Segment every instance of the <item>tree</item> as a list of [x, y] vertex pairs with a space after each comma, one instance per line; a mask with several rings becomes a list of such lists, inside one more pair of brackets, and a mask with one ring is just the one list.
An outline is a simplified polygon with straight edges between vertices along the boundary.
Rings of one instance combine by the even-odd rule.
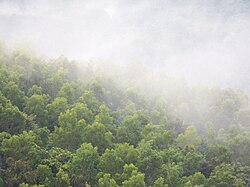
[[1, 145], [1, 149], [3, 152], [6, 160], [9, 156], [10, 157], [16, 160], [23, 160], [28, 161], [33, 164], [38, 164], [41, 159], [44, 155], [44, 150], [39, 147], [35, 142], [36, 138], [36, 135], [31, 131], [24, 131], [22, 134], [10, 136], [12, 137], [8, 139], [4, 139]]
[[0, 63], [0, 91], [4, 91], [2, 89], [10, 82], [18, 82], [18, 81], [20, 77], [20, 73], [16, 71], [13, 69], [8, 68], [6, 65], [3, 65], [3, 67]]
[[98, 111], [100, 104], [99, 102], [94, 95], [93, 92], [89, 91], [86, 91], [79, 99], [79, 101], [87, 105], [87, 107], [91, 110], [94, 115], [95, 115], [99, 112]]
[[238, 178], [242, 179], [244, 183], [244, 185], [250, 184], [250, 166], [245, 166], [240, 163], [236, 163], [234, 166], [235, 176]]
[[4, 131], [12, 134], [16, 134], [20, 133], [27, 128], [27, 124], [31, 121], [29, 117], [25, 114], [20, 111], [17, 107], [10, 104], [8, 104], [5, 106], [4, 107], [1, 103], [0, 105], [0, 120], [1, 118], [0, 127], [0, 131], [2, 132]]
[[121, 186], [139, 186], [146, 186], [144, 179], [144, 174], [139, 171], [138, 172], [138, 168], [132, 164], [125, 164], [123, 167], [123, 172], [118, 174], [116, 174], [115, 178], [118, 185]]
[[69, 187], [70, 185], [69, 177], [67, 173], [65, 173], [61, 168], [58, 173], [56, 175], [55, 187]]
[[98, 183], [98, 187], [118, 187], [117, 183], [116, 182], [111, 176], [110, 174], [104, 173], [99, 173], [98, 176], [99, 176]]
[[177, 145], [181, 147], [181, 148], [185, 148], [187, 146], [192, 146], [197, 147], [198, 143], [199, 145], [201, 141], [198, 135], [197, 135], [195, 127], [192, 126], [188, 126], [185, 132], [178, 135], [178, 137], [176, 139]]
[[147, 141], [149, 142], [141, 141], [138, 147], [139, 154], [138, 161], [137, 165], [138, 165], [139, 170], [145, 174], [145, 180], [147, 185], [152, 185], [153, 183], [158, 177], [160, 173], [160, 169], [162, 164], [163, 164], [163, 161], [161, 156], [160, 153], [155, 150], [152, 149], [152, 140], [151, 142]]
[[99, 107], [99, 111], [97, 112], [99, 112], [95, 117], [95, 122], [101, 123], [105, 125], [111, 132], [114, 131], [113, 120], [113, 119], [110, 114], [109, 108], [105, 105], [104, 104]]
[[166, 185], [163, 177], [158, 177], [160, 178], [156, 179], [153, 185], [153, 187], [168, 187], [167, 183]]
[[106, 126], [100, 123], [96, 122], [94, 124], [90, 125], [89, 125], [84, 129], [83, 136], [83, 141], [89, 143], [90, 143], [94, 146], [98, 147], [98, 151], [99, 153], [103, 153], [107, 147], [108, 148], [111, 145], [113, 137], [112, 133], [109, 131], [108, 130]]
[[22, 111], [24, 106], [25, 106], [26, 102], [26, 98], [27, 99], [23, 91], [21, 91], [19, 87], [15, 83], [11, 81], [12, 82], [8, 82], [5, 86], [3, 90], [4, 95], [10, 100], [12, 104], [16, 106]]
[[91, 80], [88, 83], [87, 87], [99, 101], [103, 100], [105, 95], [105, 89], [99, 80], [95, 79]]
[[205, 176], [209, 176], [212, 170], [217, 166], [223, 163], [230, 164], [232, 159], [231, 160], [232, 154], [229, 150], [225, 145], [217, 144], [213, 144], [215, 145], [210, 145], [206, 148], [205, 155], [205, 161], [206, 161], [203, 169], [202, 169]]
[[193, 174], [197, 171], [200, 171], [201, 169], [203, 159], [203, 155], [200, 154], [195, 152], [188, 152], [185, 156], [183, 162], [183, 171], [185, 176], [188, 176]]
[[142, 112], [136, 112], [136, 113], [125, 118], [122, 125], [118, 128], [117, 137], [117, 141], [121, 143], [128, 143], [132, 145], [137, 146], [137, 145], [141, 139], [141, 132], [144, 126], [148, 124], [148, 119], [146, 115]]
[[6, 161], [7, 168], [4, 171], [1, 175], [2, 176], [3, 176], [5, 183], [9, 186], [17, 186], [23, 182], [24, 181], [29, 184], [35, 184], [35, 174], [32, 170], [32, 168], [29, 162], [28, 161], [20, 160], [14, 160], [13, 158], [9, 157]]
[[28, 91], [28, 96], [31, 97], [33, 95], [42, 95], [43, 94], [43, 90], [42, 87], [35, 85], [33, 85]]
[[136, 174], [135, 174], [132, 176], [127, 180], [126, 180], [122, 183], [122, 187], [146, 187], [146, 184], [144, 180], [144, 174], [140, 173]]
[[180, 186], [185, 186], [190, 187], [188, 186], [193, 187], [191, 186], [199, 187], [203, 187], [205, 186], [207, 181], [206, 180], [205, 176], [201, 173], [199, 172], [197, 172], [192, 175], [188, 177], [184, 176], [181, 180], [180, 182]]
[[222, 164], [218, 166], [212, 171], [212, 172], [208, 180], [208, 186], [213, 186], [228, 187], [241, 186], [243, 187], [243, 181], [235, 176], [233, 172], [233, 169], [231, 165], [229, 164]]
[[56, 126], [55, 129], [51, 135], [51, 138], [54, 146], [60, 147], [69, 150], [74, 150], [78, 148], [82, 143], [83, 142], [81, 138], [85, 127], [86, 126], [85, 121], [77, 121], [77, 113], [72, 109], [70, 110], [66, 110], [66, 112], [60, 114], [58, 121], [59, 121], [59, 127]]
[[52, 130], [54, 126], [58, 125], [58, 119], [59, 115], [65, 111], [68, 107], [68, 103], [66, 98], [60, 97], [55, 98], [53, 101], [51, 101], [53, 102], [47, 105], [48, 115], [49, 129], [51, 129]]
[[22, 134], [18, 135], [14, 135], [8, 139], [4, 139], [1, 145], [1, 151], [3, 154], [3, 160], [7, 168], [3, 172], [5, 182], [11, 186], [14, 186], [21, 183], [21, 182], [25, 181], [29, 184], [34, 184], [36, 179], [35, 174], [32, 168], [36, 168], [36, 167], [42, 160], [46, 158], [46, 151], [44, 150], [35, 143], [35, 138], [36, 140], [35, 134], [31, 131], [27, 132], [25, 130]]
[[230, 149], [232, 152], [232, 158], [234, 162], [239, 162], [243, 164], [244, 165], [250, 165], [250, 153], [249, 149], [250, 145], [250, 138], [249, 136], [239, 135], [232, 139], [231, 139], [229, 143]]
[[46, 126], [47, 125], [48, 113], [47, 108], [46, 108], [48, 100], [48, 96], [46, 95], [33, 95], [29, 98], [28, 99], [27, 104], [24, 110], [27, 114], [32, 115], [36, 116], [35, 117], [36, 122], [42, 127]]
[[[54, 175], [59, 172], [60, 169], [65, 167], [70, 160], [72, 159], [73, 155], [72, 153], [66, 150], [57, 147], [53, 147], [47, 151], [47, 157], [44, 157], [41, 163], [50, 167], [53, 174]], [[49, 180], [48, 182], [50, 182]]]
[[[92, 185], [96, 184], [97, 182], [96, 176], [98, 172], [97, 167], [97, 166], [99, 163], [99, 155], [97, 151], [97, 148], [92, 146], [93, 145], [89, 144], [83, 143], [79, 149], [77, 149], [76, 154], [72, 159], [69, 166], [69, 171], [73, 174], [80, 176], [81, 176], [82, 181], [79, 181], [79, 182], [84, 183], [86, 182]], [[78, 181], [74, 181], [78, 184]]]
[[121, 179], [123, 179], [122, 186], [123, 187], [146, 187], [146, 184], [144, 180], [144, 174], [138, 171], [138, 169], [132, 164], [129, 165], [125, 164], [123, 173], [118, 177]]
[[114, 149], [116, 154], [127, 164], [136, 164], [137, 162], [137, 161], [139, 154], [138, 150], [134, 148], [135, 147], [126, 143], [122, 144], [116, 144]]
[[166, 149], [161, 152], [160, 153], [162, 157], [164, 163], [180, 163], [182, 164], [186, 154], [186, 151], [178, 147], [172, 146], [167, 149]]
[[87, 124], [92, 124], [93, 122], [93, 120], [94, 116], [92, 111], [88, 108], [86, 104], [82, 103], [75, 103], [72, 107], [73, 110], [76, 111], [77, 115], [77, 120], [81, 120], [81, 119], [85, 120]]
[[108, 173], [112, 175], [110, 176], [115, 176], [115, 174], [120, 173], [122, 173], [123, 169], [123, 167], [125, 163], [122, 159], [122, 158], [117, 155], [115, 151], [115, 150], [106, 149], [103, 155], [101, 156], [100, 161], [98, 168], [102, 171], [106, 173]]
[[57, 93], [57, 97], [62, 97], [66, 98], [69, 103], [72, 104], [74, 102], [75, 102], [77, 96], [76, 93], [76, 85], [72, 83], [65, 83], [61, 88], [59, 92]]
[[115, 176], [115, 174], [120, 173], [124, 170], [123, 169], [124, 164], [129, 164], [133, 163], [134, 165], [137, 161], [138, 157], [138, 151], [131, 146], [125, 143], [126, 144], [119, 144], [115, 145], [115, 148], [111, 149], [106, 149], [103, 155], [101, 156], [100, 161], [99, 167], [101, 171], [111, 174], [113, 176]]
[[36, 169], [35, 171], [36, 177], [36, 182], [39, 184], [45, 184], [47, 179], [47, 181], [52, 181], [53, 175], [51, 170], [49, 166], [45, 165], [43, 165], [39, 164]]
[[49, 78], [48, 76], [47, 84], [45, 85], [46, 87], [45, 89], [48, 94], [53, 98], [55, 98], [57, 94], [61, 88], [64, 82], [67, 82], [67, 77], [68, 73], [67, 69], [66, 69], [62, 67], [58, 67], [56, 70], [55, 69]]
[[156, 125], [146, 125], [143, 130], [142, 133], [142, 137], [146, 140], [152, 140], [153, 142], [152, 146], [153, 146], [154, 149], [165, 149], [169, 147], [173, 142], [173, 139], [171, 131], [166, 131], [162, 126]]
[[162, 173], [165, 179], [166, 185], [167, 183], [169, 187], [173, 187], [178, 186], [179, 181], [181, 180], [181, 176], [183, 175], [183, 169], [181, 165], [174, 163], [166, 163], [168, 164], [163, 164], [161, 168], [161, 175]]
[[50, 142], [50, 132], [48, 128], [46, 127], [41, 128], [37, 125], [34, 125], [32, 130], [35, 135], [35, 143], [39, 146], [45, 148], [47, 148]]

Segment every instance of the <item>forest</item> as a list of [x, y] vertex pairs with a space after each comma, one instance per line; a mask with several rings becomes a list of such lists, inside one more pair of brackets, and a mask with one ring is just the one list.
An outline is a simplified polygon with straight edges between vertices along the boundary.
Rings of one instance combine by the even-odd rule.
[[106, 63], [91, 62], [81, 63], [70, 60], [62, 56], [52, 59], [36, 56], [32, 52], [19, 49], [7, 49], [2, 45], [0, 51], [0, 186], [19, 187], [37, 186], [52, 187], [77, 187], [81, 186], [92, 187], [197, 187], [241, 187], [250, 185], [250, 118], [249, 97], [241, 91], [236, 89], [223, 87], [208, 87], [201, 85], [190, 86], [183, 80], [169, 77], [159, 71], [154, 71], [139, 63], [132, 63], [122, 66]]

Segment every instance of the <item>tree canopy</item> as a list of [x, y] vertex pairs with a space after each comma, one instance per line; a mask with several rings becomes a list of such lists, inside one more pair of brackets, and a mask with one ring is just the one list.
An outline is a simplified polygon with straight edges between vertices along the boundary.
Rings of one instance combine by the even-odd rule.
[[139, 76], [132, 70], [122, 68], [118, 78], [114, 73], [104, 71], [102, 66], [97, 64], [81, 64], [62, 57], [52, 60], [35, 58], [23, 52], [6, 50], [0, 65], [0, 186], [17, 187], [39, 186], [50, 187], [55, 186], [62, 187], [77, 186], [96, 187], [191, 187], [236, 186], [241, 187], [250, 185], [250, 111], [248, 97], [241, 91], [230, 88], [217, 88], [191, 87], [180, 81], [152, 73]]

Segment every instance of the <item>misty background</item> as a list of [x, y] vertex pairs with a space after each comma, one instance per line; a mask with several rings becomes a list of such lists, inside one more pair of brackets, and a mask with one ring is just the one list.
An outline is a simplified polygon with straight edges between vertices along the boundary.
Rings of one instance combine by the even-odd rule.
[[189, 83], [204, 83], [210, 85], [229, 86], [242, 89], [250, 95], [250, 88], [249, 84], [250, 78], [249, 72], [250, 66], [250, 1], [244, 0], [209, 0], [205, 1], [197, 0], [186, 1], [182, 0], [141, 0], [135, 1], [131, 0], [121, 1], [110, 0], [106, 1], [102, 0], [74, 0], [70, 1], [64, 0], [44, 1], [28, 0], [0, 0], [0, 39], [10, 48], [21, 46], [30, 47], [40, 54], [53, 58], [63, 55], [71, 59], [82, 61], [107, 61], [119, 64], [137, 63], [142, 64], [154, 70], [159, 70], [170, 76], [182, 78]]

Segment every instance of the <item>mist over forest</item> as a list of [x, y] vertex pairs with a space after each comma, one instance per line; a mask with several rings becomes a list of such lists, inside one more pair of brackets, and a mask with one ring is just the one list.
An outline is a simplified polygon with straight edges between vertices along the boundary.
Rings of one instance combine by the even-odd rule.
[[0, 38], [6, 42], [8, 46], [27, 45], [39, 53], [52, 57], [63, 55], [71, 59], [86, 60], [102, 60], [111, 61], [117, 64], [135, 62], [146, 64], [152, 68], [164, 69], [169, 75], [186, 78], [191, 83], [203, 82], [214, 85], [233, 86], [245, 90], [249, 93], [248, 83], [249, 77], [248, 73], [250, 55], [249, 50], [250, 42], [249, 33], [250, 29], [249, 2], [244, 0], [224, 0], [220, 1], [210, 0], [206, 1], [194, 0], [188, 1], [159, 0], [155, 2], [151, 0], [103, 1], [86, 0], [82, 1], [76, 0], [71, 1], [59, 0], [52, 1], [18, 0], [7, 1], [2, 0], [0, 4]]
[[249, 104], [250, 90], [250, 52], [250, 2], [243, 0], [209, 0], [205, 1], [197, 0], [140, 0], [136, 1], [72, 0], [39, 1], [33, 0], [0, 0], [0, 187], [82, 187], [239, 187], [250, 186], [250, 108]]

